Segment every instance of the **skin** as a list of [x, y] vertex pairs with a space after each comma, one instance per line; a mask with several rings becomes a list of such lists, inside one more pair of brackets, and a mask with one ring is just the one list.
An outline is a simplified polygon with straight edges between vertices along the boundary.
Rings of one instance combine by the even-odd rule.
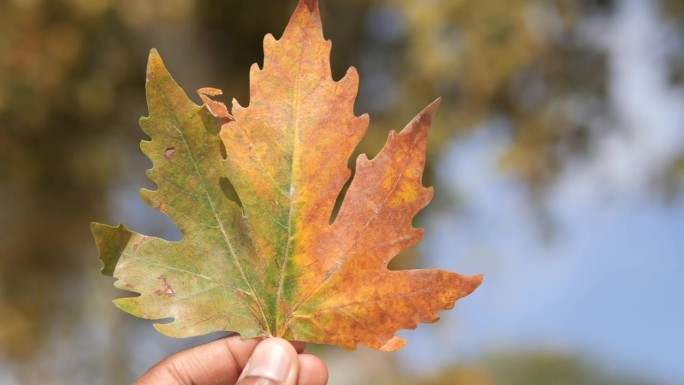
[[328, 377], [327, 368], [321, 359], [313, 355], [304, 353], [305, 344], [298, 342], [291, 343], [281, 338], [252, 339], [242, 340], [237, 335], [220, 339], [175, 354], [158, 363], [136, 381], [133, 385], [223, 385], [227, 384], [244, 385], [326, 385]]

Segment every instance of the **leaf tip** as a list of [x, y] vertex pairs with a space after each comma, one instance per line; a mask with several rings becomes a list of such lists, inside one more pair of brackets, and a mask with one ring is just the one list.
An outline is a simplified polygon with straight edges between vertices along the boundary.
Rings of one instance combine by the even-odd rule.
[[319, 9], [318, 0], [300, 0], [299, 5], [299, 6], [304, 5], [306, 5], [311, 13], [318, 13]]
[[[441, 98], [438, 98], [431, 103], [415, 116], [415, 118], [399, 133], [408, 135], [412, 134], [416, 135], [420, 135], [426, 138], [434, 117], [441, 103]], [[425, 140], [425, 145], [427, 144]]]
[[484, 274], [475, 274], [477, 275], [464, 276], [460, 276], [462, 284], [460, 285], [459, 292], [459, 298], [461, 298], [471, 294], [473, 292], [482, 284], [484, 278]]
[[377, 350], [379, 350], [385, 352], [390, 352], [395, 351], [400, 349], [406, 344], [406, 340], [398, 337], [394, 336], [382, 346]]
[[443, 98], [439, 97], [436, 99], [427, 106], [420, 114], [422, 116], [428, 116], [430, 117], [430, 121], [431, 123], [431, 118], [435, 115], [438, 109], [441, 104], [442, 99]]
[[301, 26], [308, 25], [311, 29], [307, 34], [311, 33], [322, 36], [322, 25], [318, 0], [300, 0], [289, 22], [283, 37], [289, 34], [287, 32], [293, 30], [297, 25]]
[[472, 284], [473, 282], [474, 286], [473, 290], [481, 285], [484, 279], [484, 275], [482, 274], [479, 274], [471, 276]]
[[156, 48], [152, 48], [149, 53], [148, 56], [148, 70], [150, 65], [150, 64], [154, 63], [153, 62], [161, 60], [161, 58]]
[[156, 49], [152, 48], [148, 56], [147, 70], [146, 73], [149, 82], [149, 76], [155, 72], [155, 71], [160, 69], [165, 70], [165, 67], [160, 55]]

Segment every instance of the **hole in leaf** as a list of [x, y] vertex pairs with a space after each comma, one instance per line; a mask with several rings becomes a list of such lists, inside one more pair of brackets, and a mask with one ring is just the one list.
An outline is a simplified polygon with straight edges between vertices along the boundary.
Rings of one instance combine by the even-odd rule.
[[420, 251], [417, 243], [402, 251], [397, 255], [388, 261], [387, 269], [394, 271], [410, 269], [415, 268], [420, 261]]
[[204, 127], [210, 135], [218, 135], [220, 132], [221, 126], [221, 122], [219, 118], [217, 118], [210, 114], [206, 114], [208, 115], [204, 118], [204, 123], [203, 125]]
[[223, 141], [221, 140], [219, 140], [219, 149], [222, 159], [227, 159], [227, 153], [225, 145]]
[[340, 192], [336, 200], [329, 220], [329, 224], [332, 225], [334, 222], [338, 214], [347, 192], [354, 177], [355, 171], [355, 167], [351, 167], [352, 173], [345, 183]]
[[154, 319], [155, 323], [161, 325], [170, 324], [174, 322], [175, 320], [175, 318], [171, 317], [165, 317], [167, 318]]
[[242, 209], [242, 204], [240, 199], [234, 187], [230, 181], [226, 177], [221, 177], [219, 181], [220, 186], [223, 193], [226, 198], [234, 202]]

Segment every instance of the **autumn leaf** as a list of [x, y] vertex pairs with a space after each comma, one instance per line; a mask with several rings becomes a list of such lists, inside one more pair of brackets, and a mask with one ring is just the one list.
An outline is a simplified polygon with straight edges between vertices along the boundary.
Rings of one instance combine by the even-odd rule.
[[146, 83], [149, 117], [141, 119], [141, 126], [151, 139], [140, 146], [154, 164], [147, 176], [158, 185], [157, 191], [141, 190], [143, 201], [172, 218], [184, 236], [178, 243], [134, 233], [124, 226], [91, 225], [104, 267], [102, 273], [117, 278], [115, 286], [141, 295], [114, 300], [118, 308], [146, 319], [174, 319], [154, 326], [166, 336], [186, 337], [224, 330], [239, 332], [242, 337], [278, 336], [291, 340], [335, 344], [351, 350], [360, 344], [387, 351], [397, 350], [406, 342], [395, 336], [396, 331], [437, 320], [439, 310], [452, 308], [456, 300], [472, 292], [481, 283], [482, 276], [466, 276], [438, 270], [387, 270], [387, 264], [398, 253], [419, 241], [424, 231], [412, 227], [412, 219], [432, 198], [432, 189], [421, 186], [428, 129], [440, 101], [436, 101], [419, 114], [399, 133], [391, 132], [387, 143], [374, 159], [358, 156], [354, 177], [335, 218], [331, 214], [343, 186], [352, 174], [346, 163], [368, 127], [368, 115], [354, 116], [353, 109], [359, 78], [352, 67], [340, 81], [333, 81], [329, 62], [331, 43], [324, 39], [316, 0], [301, 0], [280, 41], [268, 34], [264, 41], [264, 67], [251, 67], [250, 107], [243, 107], [234, 101], [230, 112], [223, 104], [210, 98], [222, 92], [212, 88], [199, 90], [204, 106], [195, 105], [170, 76], [156, 50], [150, 53]]

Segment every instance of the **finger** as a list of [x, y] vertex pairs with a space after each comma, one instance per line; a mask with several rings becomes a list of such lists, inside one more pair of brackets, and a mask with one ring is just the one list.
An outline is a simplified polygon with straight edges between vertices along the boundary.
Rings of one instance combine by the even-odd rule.
[[258, 344], [242, 373], [238, 381], [237, 385], [297, 385], [297, 381], [299, 374], [299, 361], [297, 352], [291, 343], [281, 338], [274, 337], [265, 339]]
[[327, 384], [328, 378], [328, 372], [327, 367], [319, 357], [309, 354], [299, 354], [299, 380], [298, 385], [323, 385]]
[[293, 342], [291, 342], [297, 352], [298, 353], [300, 354], [304, 352], [306, 347], [306, 343], [305, 342], [295, 341]]
[[230, 337], [219, 339], [200, 346], [177, 353], [155, 365], [137, 381], [134, 385], [150, 385], [154, 384], [177, 385], [189, 385], [193, 384], [204, 385], [235, 383], [259, 341], [254, 339], [241, 340], [238, 334]]

